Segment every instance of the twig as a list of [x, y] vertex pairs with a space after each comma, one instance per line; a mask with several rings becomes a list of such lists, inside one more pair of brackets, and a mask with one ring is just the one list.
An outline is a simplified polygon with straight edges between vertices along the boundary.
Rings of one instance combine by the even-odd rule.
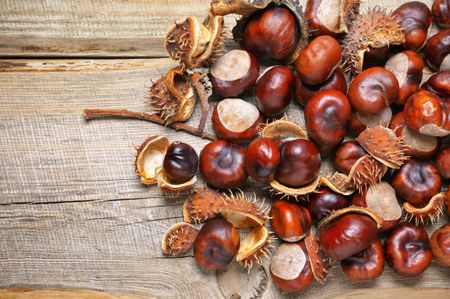
[[202, 113], [200, 121], [198, 126], [198, 130], [200, 133], [204, 131], [204, 127], [205, 127], [210, 107], [208, 99], [208, 95], [203, 85], [200, 81], [202, 75], [200, 73], [196, 72], [191, 76], [193, 85], [199, 97], [202, 108]]
[[[180, 130], [194, 135], [205, 139], [214, 140], [218, 139], [213, 135], [199, 130], [200, 126], [197, 128], [191, 126], [183, 123], [172, 123], [168, 124], [161, 118], [155, 115], [150, 114], [143, 112], [138, 112], [130, 111], [126, 109], [104, 109], [101, 108], [97, 109], [84, 109], [84, 118], [89, 121], [90, 120], [95, 119], [112, 117], [117, 118], [122, 118], [143, 120], [159, 124], [170, 127], [176, 130]], [[203, 121], [203, 114], [202, 119]], [[206, 123], [206, 116], [205, 121]]]

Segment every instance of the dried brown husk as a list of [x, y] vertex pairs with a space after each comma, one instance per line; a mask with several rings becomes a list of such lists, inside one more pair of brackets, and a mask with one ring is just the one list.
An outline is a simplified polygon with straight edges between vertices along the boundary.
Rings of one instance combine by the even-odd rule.
[[405, 151], [409, 149], [409, 146], [405, 144], [402, 138], [397, 136], [393, 130], [380, 126], [375, 126], [377, 127], [368, 128], [361, 133], [356, 139], [361, 146], [372, 156], [380, 162], [389, 167], [395, 169], [399, 169], [410, 157], [405, 154]]
[[244, 228], [255, 227], [264, 225], [265, 220], [268, 218], [267, 213], [267, 209], [257, 203], [255, 194], [250, 198], [245, 195], [242, 191], [239, 191], [235, 193], [223, 194], [224, 202], [221, 208], [221, 213], [224, 218], [231, 223], [237, 228]]
[[266, 125], [261, 127], [260, 132], [260, 136], [264, 138], [269, 138], [275, 141], [288, 141], [301, 138], [308, 139], [308, 136], [306, 132], [300, 125], [289, 120], [284, 118], [266, 124]]
[[326, 278], [327, 278], [329, 271], [331, 267], [331, 261], [322, 251], [319, 244], [317, 236], [311, 231], [307, 235], [304, 240], [309, 259], [310, 264], [313, 274], [315, 278], [320, 284], [324, 284]]
[[242, 18], [238, 20], [236, 25], [233, 29], [233, 33], [235, 40], [242, 45], [244, 28], [249, 17], [256, 11], [267, 8], [269, 5], [273, 4], [279, 6], [285, 6], [292, 12], [297, 19], [300, 31], [299, 41], [298, 42], [296, 48], [292, 54], [286, 59], [286, 63], [289, 64], [293, 63], [297, 58], [300, 52], [308, 43], [308, 31], [307, 22], [302, 9], [301, 5], [297, 4], [292, 0], [260, 0], [256, 1], [252, 0], [213, 0], [211, 4], [211, 14], [223, 16], [230, 14], [236, 14], [242, 16]]
[[200, 189], [195, 189], [188, 197], [185, 201], [183, 205], [183, 214], [185, 222], [190, 223], [199, 223], [204, 222], [209, 219], [216, 217], [220, 212], [224, 202], [224, 198], [222, 194], [206, 188], [202, 188]]
[[321, 176], [319, 174], [312, 182], [306, 185], [298, 187], [292, 187], [286, 186], [282, 184], [275, 179], [270, 182], [270, 186], [272, 194], [279, 196], [283, 198], [287, 197], [298, 201], [300, 199], [305, 199], [309, 193], [314, 192], [318, 188], [320, 181]]
[[157, 181], [158, 187], [168, 195], [172, 196], [175, 195], [179, 195], [183, 194], [187, 192], [193, 187], [197, 180], [197, 176], [194, 176], [189, 180], [180, 184], [175, 184], [170, 182], [165, 173], [162, 167], [159, 167], [159, 169], [157, 169]]
[[253, 266], [256, 263], [260, 265], [262, 264], [262, 258], [263, 254], [267, 258], [269, 258], [271, 253], [269, 248], [273, 247], [273, 242], [274, 238], [270, 234], [268, 229], [264, 226], [259, 226], [252, 229], [248, 235], [241, 242], [239, 250], [236, 256], [236, 260], [242, 265], [249, 271]]
[[329, 174], [321, 177], [320, 179], [320, 183], [326, 186], [332, 190], [332, 191], [345, 196], [348, 196], [354, 193], [356, 190], [355, 186], [348, 176], [342, 173], [336, 172], [335, 173]]
[[168, 71], [166, 75], [162, 76], [156, 81], [152, 85], [149, 89], [149, 100], [152, 110], [151, 112], [159, 116], [168, 124], [176, 122], [183, 122], [189, 119], [193, 113], [197, 97], [189, 76], [180, 66], [178, 66]]
[[223, 26], [223, 17], [209, 15], [202, 24], [196, 17], [190, 17], [180, 23], [175, 22], [169, 29], [165, 38], [165, 47], [171, 58], [179, 62], [182, 67], [189, 69], [204, 66], [208, 66], [216, 59], [223, 54], [223, 40], [222, 36]]
[[182, 222], [183, 223], [178, 223], [170, 227], [165, 233], [162, 240], [162, 252], [167, 255], [178, 255], [183, 253], [189, 250], [193, 245], [195, 241], [198, 231], [195, 227], [190, 224]]
[[416, 225], [420, 224], [424, 224], [430, 222], [433, 224], [438, 220], [443, 213], [444, 206], [447, 196], [445, 192], [437, 194], [431, 198], [429, 202], [423, 207], [416, 207], [408, 202], [403, 203], [403, 208], [406, 213], [405, 219], [409, 221], [415, 220]]
[[387, 171], [387, 166], [381, 163], [369, 155], [364, 155], [355, 162], [350, 171], [348, 176], [350, 184], [353, 186], [361, 193], [365, 191], [371, 186], [379, 183]]
[[346, 73], [349, 73], [354, 75], [362, 71], [364, 60], [364, 54], [372, 48], [380, 48], [392, 45], [404, 44], [405, 38], [403, 30], [401, 26], [393, 17], [386, 13], [386, 10], [379, 7], [374, 7], [367, 12], [356, 16], [353, 21], [350, 29], [343, 42], [343, 68]]
[[157, 183], [158, 168], [161, 167], [167, 149], [169, 145], [169, 141], [166, 137], [162, 136], [151, 136], [145, 140], [143, 144], [137, 149], [137, 153], [135, 161], [135, 171], [137, 175], [141, 178], [142, 183], [149, 185]]

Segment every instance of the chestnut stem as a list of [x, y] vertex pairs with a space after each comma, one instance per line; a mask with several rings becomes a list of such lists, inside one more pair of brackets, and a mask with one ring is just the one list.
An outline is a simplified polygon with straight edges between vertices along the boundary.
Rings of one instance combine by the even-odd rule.
[[204, 86], [203, 85], [200, 81], [202, 75], [197, 72], [192, 75], [192, 82], [195, 89], [199, 97], [202, 108], [202, 113], [200, 121], [198, 128], [199, 133], [202, 133], [206, 124], [207, 118], [209, 111], [210, 106], [208, 100], [208, 96]]
[[[180, 130], [200, 137], [205, 139], [214, 140], [218, 139], [213, 135], [199, 130], [200, 126], [197, 128], [191, 126], [183, 123], [172, 123], [168, 124], [161, 118], [155, 115], [143, 112], [138, 112], [132, 111], [125, 109], [106, 109], [101, 108], [97, 109], [84, 109], [84, 118], [87, 120], [112, 117], [117, 118], [122, 118], [143, 120], [159, 124], [170, 127], [176, 130]], [[206, 116], [205, 119], [206, 122]]]

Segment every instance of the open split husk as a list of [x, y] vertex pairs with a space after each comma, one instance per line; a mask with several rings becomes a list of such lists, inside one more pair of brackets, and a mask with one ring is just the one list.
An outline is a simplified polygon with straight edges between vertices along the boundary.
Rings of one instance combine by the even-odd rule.
[[162, 252], [167, 255], [178, 255], [183, 253], [189, 250], [193, 245], [197, 236], [198, 231], [195, 227], [190, 224], [182, 222], [183, 223], [178, 223], [170, 227], [165, 233], [162, 240]]

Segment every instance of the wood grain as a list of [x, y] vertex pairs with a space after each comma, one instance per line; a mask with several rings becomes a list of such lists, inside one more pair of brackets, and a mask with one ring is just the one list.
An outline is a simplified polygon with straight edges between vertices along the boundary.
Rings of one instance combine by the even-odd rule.
[[[34, 1], [0, 0], [0, 56], [17, 56], [21, 59], [0, 59], [0, 287], [21, 287], [36, 289], [86, 289], [133, 296], [169, 298], [319, 298], [373, 296], [373, 289], [390, 288], [413, 294], [425, 294], [423, 288], [433, 288], [427, 295], [446, 295], [449, 280], [450, 272], [433, 265], [419, 278], [409, 279], [397, 276], [388, 267], [379, 279], [371, 283], [351, 284], [343, 275], [338, 264], [324, 286], [316, 284], [301, 294], [287, 294], [279, 291], [269, 277], [267, 259], [262, 267], [256, 268], [249, 274], [236, 264], [219, 273], [206, 273], [197, 266], [191, 252], [176, 258], [163, 257], [160, 248], [161, 237], [166, 229], [182, 219], [181, 207], [184, 197], [167, 198], [155, 186], [143, 186], [134, 173], [134, 147], [144, 141], [149, 135], [164, 134], [172, 141], [181, 140], [190, 144], [199, 152], [208, 141], [151, 123], [132, 120], [101, 120], [86, 122], [82, 115], [83, 109], [91, 107], [125, 108], [140, 111], [148, 110], [145, 100], [148, 84], [175, 64], [167, 58], [145, 59], [141, 57], [165, 57], [161, 43], [166, 27], [175, 19], [181, 19], [189, 15], [203, 15], [208, 0], [178, 1], [106, 1], [62, 1], [50, 0]], [[248, 183], [243, 188], [244, 192], [256, 192], [259, 201], [270, 197], [269, 191]], [[286, 114], [292, 119], [303, 124], [303, 117], [298, 105], [292, 104]], [[60, 59], [27, 59], [26, 56], [51, 57], [65, 57]], [[445, 217], [434, 226], [426, 226], [429, 232], [449, 219]], [[72, 59], [83, 56], [106, 58], [102, 59]], [[197, 113], [188, 123], [197, 124], [199, 117]], [[394, 8], [399, 1], [387, 2], [388, 8]], [[106, 59], [109, 57], [136, 57], [132, 59]], [[329, 171], [329, 162], [325, 161], [322, 171]], [[374, 0], [370, 0], [367, 5], [381, 4]], [[204, 186], [201, 178], [196, 186]], [[212, 131], [209, 121], [206, 130]]]

